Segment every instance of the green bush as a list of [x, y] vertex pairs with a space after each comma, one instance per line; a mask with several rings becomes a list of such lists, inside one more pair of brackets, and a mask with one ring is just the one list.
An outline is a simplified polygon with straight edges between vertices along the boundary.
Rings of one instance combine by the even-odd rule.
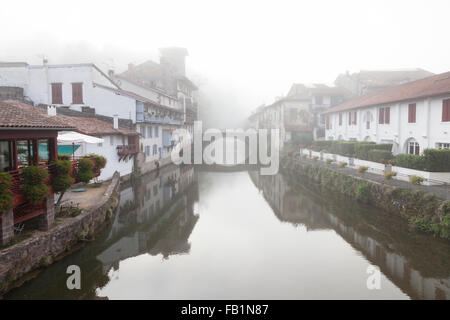
[[292, 142], [297, 145], [299, 144], [303, 144], [304, 145], [309, 146], [313, 144], [313, 136], [312, 132], [294, 132], [292, 138]]
[[345, 162], [339, 162], [338, 166], [339, 168], [343, 168], [347, 166], [347, 163]]
[[338, 154], [344, 156], [351, 156], [355, 154], [355, 146], [359, 143], [355, 141], [335, 141], [331, 146], [330, 151], [331, 153]]
[[67, 190], [75, 181], [71, 176], [70, 173], [71, 173], [72, 165], [70, 161], [66, 160], [59, 160], [55, 161], [55, 177], [53, 178], [52, 185], [54, 191], [57, 192], [63, 192]]
[[433, 172], [450, 172], [450, 149], [425, 149], [423, 153], [424, 160], [425, 164], [425, 170]]
[[91, 159], [87, 158], [82, 158], [78, 160], [78, 164], [77, 181], [87, 183], [92, 179], [94, 178], [94, 176], [93, 169], [95, 164], [94, 163]]
[[63, 154], [58, 154], [58, 160], [71, 160], [72, 158], [72, 156], [71, 155]]
[[30, 166], [23, 169], [23, 176], [26, 184], [35, 185], [41, 184], [48, 176], [48, 171], [45, 169], [39, 166]]
[[358, 170], [358, 173], [364, 174], [366, 171], [367, 173], [368, 167], [366, 166], [359, 166], [357, 172]]
[[425, 162], [424, 157], [420, 155], [410, 154], [398, 154], [395, 158], [395, 165], [401, 167], [419, 170], [424, 170], [425, 166]]
[[49, 191], [49, 187], [45, 184], [45, 180], [48, 176], [47, 170], [41, 167], [37, 166], [30, 166], [23, 169], [24, 185], [24, 194], [25, 198], [33, 204], [39, 203], [44, 200], [47, 196]]
[[106, 159], [105, 157], [95, 154], [89, 154], [89, 155], [82, 157], [84, 158], [93, 159], [94, 164], [93, 171], [94, 175], [99, 175], [101, 171], [106, 165], [107, 160]]
[[12, 208], [12, 193], [10, 190], [10, 188], [12, 184], [12, 180], [10, 174], [6, 172], [1, 172], [0, 175], [0, 215], [6, 212]]
[[420, 185], [424, 182], [424, 178], [421, 177], [416, 175], [411, 175], [410, 178], [410, 182], [415, 185]]
[[318, 141], [314, 141], [312, 146], [313, 146], [314, 151], [320, 151], [325, 149], [327, 150], [330, 148], [334, 141], [328, 140], [316, 140]]
[[362, 160], [369, 160], [369, 151], [372, 150], [380, 150], [391, 151], [392, 147], [392, 144], [376, 144], [372, 142], [361, 142], [356, 145], [355, 146], [355, 157]]
[[327, 158], [326, 161], [327, 164], [330, 164], [334, 161], [331, 159]]
[[392, 160], [394, 157], [391, 151], [385, 150], [373, 149], [368, 151], [368, 160], [371, 161], [382, 163], [387, 163], [387, 161]]
[[385, 180], [390, 180], [395, 176], [397, 175], [397, 172], [393, 171], [389, 171], [384, 173]]

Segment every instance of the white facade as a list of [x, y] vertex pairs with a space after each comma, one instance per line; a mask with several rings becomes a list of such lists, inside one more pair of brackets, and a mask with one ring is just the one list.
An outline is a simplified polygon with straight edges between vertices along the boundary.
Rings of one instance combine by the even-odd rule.
[[[0, 86], [15, 86], [24, 88], [24, 95], [33, 101], [35, 105], [42, 104], [61, 106], [65, 106], [78, 111], [82, 111], [82, 106], [88, 106], [95, 109], [96, 113], [112, 117], [117, 114], [121, 119], [131, 119], [135, 124], [136, 120], [136, 99], [123, 95], [118, 95], [116, 92], [100, 87], [107, 86], [117, 90], [118, 88], [112, 81], [93, 64], [42, 65], [34, 66], [24, 64], [19, 66], [3, 67], [0, 68]], [[61, 83], [62, 99], [62, 103], [53, 103], [52, 94], [52, 84]], [[73, 83], [82, 83], [82, 103], [73, 103]], [[102, 85], [97, 87], [96, 84]]]
[[127, 144], [127, 137], [120, 135], [108, 135], [104, 136], [98, 137], [104, 139], [104, 142], [99, 144], [90, 144], [84, 143], [80, 144], [79, 148], [75, 152], [75, 157], [81, 157], [90, 154], [94, 153], [102, 156], [106, 158], [107, 162], [105, 168], [103, 168], [99, 177], [98, 178], [100, 181], [107, 180], [112, 178], [115, 171], [118, 171], [122, 177], [132, 173], [133, 167], [133, 159], [126, 159], [119, 161], [119, 156], [116, 149], [118, 145]]
[[[444, 147], [449, 148], [450, 140], [450, 121], [442, 121], [442, 116], [443, 100], [450, 99], [450, 95], [439, 96], [380, 105], [376, 106], [364, 107], [327, 114], [329, 120], [329, 127], [325, 130], [327, 140], [345, 140], [368, 141], [379, 143], [394, 143], [393, 150], [394, 154], [403, 153], [422, 153], [424, 149], [431, 148], [440, 148]], [[416, 104], [415, 118], [415, 122], [409, 122], [409, 104]], [[380, 109], [389, 108], [390, 117], [388, 123], [379, 123], [386, 122], [386, 117], [380, 121]], [[349, 122], [349, 116], [354, 117], [356, 112], [356, 125], [353, 117], [350, 125]], [[341, 123], [338, 119], [342, 117]]]

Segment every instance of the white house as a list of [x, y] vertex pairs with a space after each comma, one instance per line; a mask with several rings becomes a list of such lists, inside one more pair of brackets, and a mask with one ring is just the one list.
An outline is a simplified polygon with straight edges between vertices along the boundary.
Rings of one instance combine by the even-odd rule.
[[372, 93], [367, 94], [332, 108], [325, 111], [326, 127], [325, 134], [327, 140], [345, 140], [372, 141], [378, 143], [393, 143], [393, 154], [402, 153], [420, 154], [426, 148], [450, 148], [450, 72], [448, 72], [412, 82], [388, 88]]
[[59, 114], [58, 118], [76, 128], [78, 132], [104, 139], [103, 143], [94, 144], [82, 143], [78, 145], [74, 155], [78, 157], [94, 153], [102, 156], [106, 158], [107, 162], [99, 177], [99, 180], [106, 180], [111, 179], [115, 171], [118, 171], [122, 177], [132, 174], [134, 163], [132, 157], [135, 150], [128, 150], [135, 147], [134, 141], [137, 140], [138, 134], [133, 130], [119, 126], [117, 117], [112, 123], [104, 121], [95, 117], [79, 117], [67, 116]]

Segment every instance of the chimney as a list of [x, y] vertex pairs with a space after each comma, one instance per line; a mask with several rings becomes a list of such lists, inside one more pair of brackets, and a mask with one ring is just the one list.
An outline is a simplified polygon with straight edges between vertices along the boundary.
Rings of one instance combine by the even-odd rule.
[[47, 114], [50, 116], [56, 116], [57, 112], [56, 114], [56, 106], [49, 106], [51, 105], [47, 106]]
[[116, 130], [118, 130], [118, 125], [119, 119], [117, 114], [114, 115], [113, 124], [113, 128]]

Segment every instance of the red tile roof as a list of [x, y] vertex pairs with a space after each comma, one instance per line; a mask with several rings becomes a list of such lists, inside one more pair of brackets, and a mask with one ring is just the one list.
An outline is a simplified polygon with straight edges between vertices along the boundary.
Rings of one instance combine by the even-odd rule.
[[0, 128], [27, 128], [46, 129], [69, 130], [75, 129], [73, 126], [55, 116], [49, 116], [44, 112], [42, 110], [32, 106], [15, 101], [4, 101], [0, 103]]
[[323, 113], [329, 113], [364, 107], [372, 106], [403, 101], [407, 100], [418, 99], [450, 93], [450, 72], [440, 74], [400, 85], [387, 88], [376, 92], [370, 93], [348, 101], [342, 104], [327, 110]]
[[113, 128], [113, 124], [108, 122], [103, 121], [96, 118], [81, 117], [77, 117], [61, 116], [59, 114], [58, 118], [67, 123], [77, 128], [76, 132], [77, 131], [84, 134], [96, 136], [111, 135], [121, 135], [132, 136], [139, 135], [139, 133], [123, 127], [119, 127], [117, 130]]

